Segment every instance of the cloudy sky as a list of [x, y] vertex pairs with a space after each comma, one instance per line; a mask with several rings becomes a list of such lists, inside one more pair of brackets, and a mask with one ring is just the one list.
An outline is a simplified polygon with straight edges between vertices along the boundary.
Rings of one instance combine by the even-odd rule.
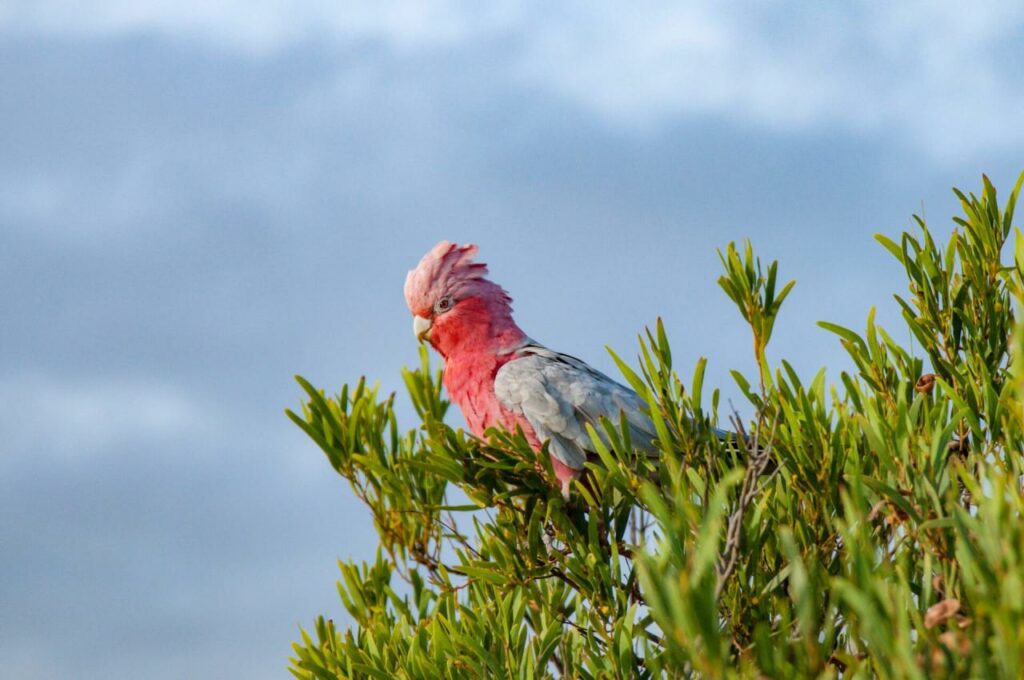
[[337, 558], [371, 559], [376, 544], [367, 518], [318, 452], [281, 414], [298, 403], [297, 372], [332, 390], [365, 374], [391, 391], [417, 352], [401, 293], [404, 274], [437, 239], [477, 242], [495, 278], [513, 293], [520, 324], [535, 338], [612, 371], [605, 344], [632, 356], [637, 331], [664, 316], [684, 376], [701, 355], [709, 358], [708, 380], [735, 398], [727, 369], [751, 370], [748, 336], [717, 284], [717, 248], [746, 237], [797, 284], [777, 327], [771, 358], [788, 358], [805, 374], [848, 366], [836, 341], [813, 324], [821, 318], [861, 328], [870, 305], [902, 337], [891, 296], [905, 285], [872, 234], [899, 232], [922, 210], [939, 233], [949, 232], [953, 185], [976, 189], [984, 171], [1006, 192], [1024, 165], [1024, 4], [946, 3], [636, 3], [474, 3], [109, 0], [3, 0], [0, 5], [0, 478], [0, 672], [4, 678], [282, 678], [291, 639], [320, 612], [343, 619], [334, 590]]

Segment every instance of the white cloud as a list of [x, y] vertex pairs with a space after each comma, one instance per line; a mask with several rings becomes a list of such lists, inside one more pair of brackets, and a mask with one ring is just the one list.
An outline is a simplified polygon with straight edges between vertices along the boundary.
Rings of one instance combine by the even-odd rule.
[[4, 433], [0, 447], [0, 462], [10, 463], [30, 458], [29, 463], [40, 458], [53, 462], [79, 462], [107, 454], [116, 446], [135, 441], [141, 448], [155, 441], [191, 433], [205, 426], [206, 416], [194, 401], [172, 386], [130, 379], [94, 379], [86, 381], [65, 381], [36, 375], [0, 379], [0, 432]]
[[399, 48], [450, 44], [471, 39], [488, 25], [500, 24], [505, 11], [499, 5], [489, 9], [457, 0], [423, 3], [394, 0], [376, 0], [372, 2], [334, 2], [330, 0], [225, 0], [218, 2], [201, 2], [182, 0], [95, 0], [86, 5], [76, 0], [13, 0], [0, 15], [0, 21], [9, 29], [78, 36], [112, 36], [133, 33], [152, 33], [173, 38], [199, 39], [246, 52], [265, 53], [317, 36], [329, 39], [381, 39]]
[[782, 5], [740, 6], [716, 3], [676, 5], [651, 4], [623, 6], [590, 14], [581, 23], [566, 17], [538, 25], [528, 41], [520, 68], [521, 77], [590, 108], [621, 125], [644, 127], [691, 115], [716, 116], [752, 125], [786, 129], [830, 126], [869, 132], [885, 128], [940, 158], [1024, 141], [1024, 91], [1013, 79], [1020, 75], [1000, 62], [1000, 48], [1017, 50], [1024, 37], [1024, 4], [973, 4], [968, 18], [960, 5], [921, 2], [854, 6], [839, 4], [793, 10]]
[[73, 0], [15, 0], [0, 17], [0, 30], [94, 36], [151, 33], [177, 39], [204, 41], [225, 49], [262, 55], [312, 38], [331, 41], [372, 40], [413, 58], [422, 51], [484, 45], [500, 38], [503, 52], [494, 75], [512, 78], [573, 102], [621, 128], [642, 130], [692, 116], [716, 117], [767, 129], [837, 128], [903, 139], [943, 161], [1024, 143], [1024, 101], [1019, 72], [1008, 60], [1024, 40], [1024, 5], [1017, 2], [977, 2], [966, 11], [962, 3], [936, 2], [803, 4], [796, 6], [787, 3], [649, 2], [618, 4], [578, 2], [565, 5], [461, 2], [453, 0], [429, 3], [250, 0], [205, 3], [168, 0], [96, 0], [85, 13]]

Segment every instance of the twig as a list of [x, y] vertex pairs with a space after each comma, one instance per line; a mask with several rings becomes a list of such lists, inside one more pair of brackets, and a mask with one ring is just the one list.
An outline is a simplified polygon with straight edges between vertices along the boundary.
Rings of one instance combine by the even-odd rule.
[[762, 447], [760, 441], [762, 426], [760, 418], [752, 440], [748, 439], [742, 422], [734, 409], [731, 419], [738, 438], [746, 443], [748, 451], [748, 465], [744, 475], [738, 505], [729, 518], [727, 528], [725, 545], [718, 562], [718, 576], [715, 593], [716, 601], [720, 596], [726, 582], [734, 571], [738, 562], [739, 551], [742, 535], [742, 522], [745, 511], [760, 489], [758, 479], [764, 471], [769, 461], [775, 434], [775, 424], [772, 425], [768, 443]]

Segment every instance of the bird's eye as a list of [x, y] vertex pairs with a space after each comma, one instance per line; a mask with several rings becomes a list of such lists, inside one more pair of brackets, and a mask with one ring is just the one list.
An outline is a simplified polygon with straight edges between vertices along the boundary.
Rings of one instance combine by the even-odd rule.
[[454, 302], [451, 296], [445, 296], [439, 299], [438, 299], [434, 306], [435, 313], [440, 314], [449, 310], [453, 306]]

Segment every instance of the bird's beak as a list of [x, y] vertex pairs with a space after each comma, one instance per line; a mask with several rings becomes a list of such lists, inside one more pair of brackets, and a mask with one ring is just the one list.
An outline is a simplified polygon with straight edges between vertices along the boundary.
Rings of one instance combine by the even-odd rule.
[[432, 320], [416, 315], [413, 320], [413, 331], [418, 341], [422, 342], [426, 339], [429, 339], [429, 334], [432, 327]]

